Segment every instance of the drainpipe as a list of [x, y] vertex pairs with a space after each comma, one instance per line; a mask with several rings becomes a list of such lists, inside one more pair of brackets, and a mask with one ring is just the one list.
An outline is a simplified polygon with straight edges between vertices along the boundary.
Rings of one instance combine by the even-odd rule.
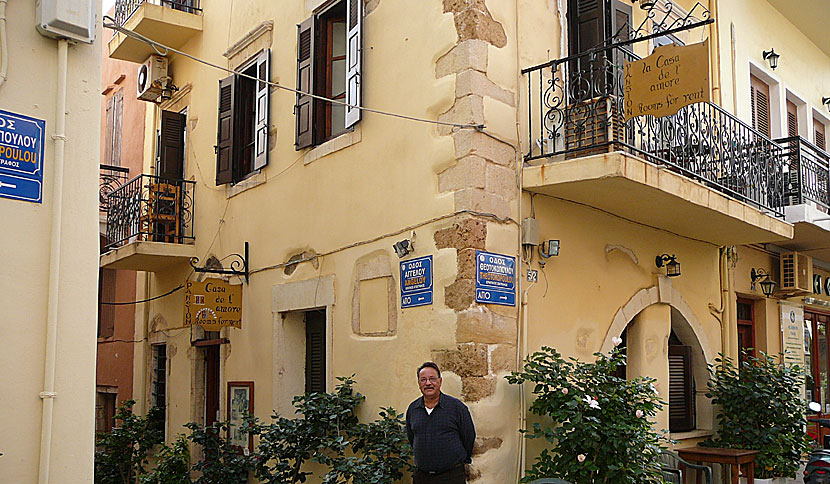
[[725, 314], [728, 298], [728, 283], [725, 279], [727, 271], [728, 257], [728, 252], [729, 248], [724, 246], [719, 249], [719, 261], [718, 265], [719, 271], [720, 306], [719, 308], [710, 303], [709, 310], [718, 322], [720, 326], [721, 346], [721, 353], [726, 354], [727, 344], [727, 337], [726, 328], [724, 324]]
[[722, 81], [721, 74], [721, 58], [719, 32], [718, 9], [718, 0], [709, 0], [709, 4], [710, 18], [714, 18], [716, 21], [710, 24], [710, 35], [711, 43], [710, 47], [712, 66], [712, 84], [713, 101], [720, 106], [722, 106], [722, 100], [721, 85]]
[[4, 83], [7, 77], [8, 61], [8, 46], [6, 28], [6, 12], [7, 0], [0, 0], [0, 87]]
[[55, 110], [56, 115], [54, 141], [54, 162], [55, 166], [53, 191], [50, 246], [50, 264], [47, 315], [44, 382], [43, 390], [39, 395], [43, 401], [42, 414], [40, 459], [39, 463], [38, 480], [39, 484], [48, 484], [51, 461], [51, 450], [54, 401], [56, 397], [55, 388], [58, 319], [59, 313], [59, 291], [61, 256], [62, 201], [65, 141], [68, 45], [68, 40], [60, 39], [58, 43], [57, 98]]

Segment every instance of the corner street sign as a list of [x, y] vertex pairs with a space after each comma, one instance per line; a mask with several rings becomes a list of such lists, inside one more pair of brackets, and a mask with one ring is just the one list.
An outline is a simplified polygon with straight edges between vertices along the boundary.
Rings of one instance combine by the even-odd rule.
[[0, 110], [0, 197], [21, 200], [38, 203], [42, 201], [43, 164], [45, 121], [18, 114]]
[[433, 257], [430, 255], [423, 257], [401, 262], [400, 267], [401, 301], [401, 308], [405, 308], [432, 304], [433, 300], [433, 282], [432, 265]]
[[516, 274], [515, 257], [503, 255], [476, 250], [476, 302], [515, 306], [515, 280]]

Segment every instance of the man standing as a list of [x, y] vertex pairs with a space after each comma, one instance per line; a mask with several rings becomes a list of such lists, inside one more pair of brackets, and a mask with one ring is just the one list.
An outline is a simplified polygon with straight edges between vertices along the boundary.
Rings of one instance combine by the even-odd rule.
[[413, 476], [413, 484], [466, 484], [465, 464], [470, 464], [475, 438], [475, 429], [468, 407], [457, 399], [440, 392], [442, 380], [438, 366], [432, 362], [425, 362], [417, 370], [419, 387], [423, 396], [412, 402], [406, 412], [406, 427], [409, 441], [413, 448], [416, 471]]

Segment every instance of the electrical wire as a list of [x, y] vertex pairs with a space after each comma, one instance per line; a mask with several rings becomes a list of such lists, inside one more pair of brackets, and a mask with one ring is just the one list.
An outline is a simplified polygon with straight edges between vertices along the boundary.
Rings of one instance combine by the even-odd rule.
[[369, 108], [322, 96], [287, 87], [278, 83], [222, 66], [173, 48], [118, 25], [112, 17], [105, 16], [103, 26], [129, 37], [145, 43], [151, 46], [158, 55], [167, 56], [171, 51], [205, 65], [236, 75], [267, 84], [276, 88], [320, 100], [367, 112], [419, 122], [454, 127], [464, 129], [475, 129], [480, 131], [486, 128], [484, 124], [455, 123], [421, 118]]
[[101, 301], [100, 304], [105, 305], [119, 306], [122, 305], [133, 305], [148, 302], [168, 296], [174, 293], [179, 290], [183, 289], [185, 286], [184, 284], [180, 284], [180, 285], [173, 289], [163, 294], [159, 295], [149, 298], [141, 300], [136, 301], [116, 302], [107, 302]]

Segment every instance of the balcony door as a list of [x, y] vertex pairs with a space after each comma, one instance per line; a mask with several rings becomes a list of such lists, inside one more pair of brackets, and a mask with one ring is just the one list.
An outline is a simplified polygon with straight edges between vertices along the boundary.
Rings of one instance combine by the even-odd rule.
[[825, 124], [818, 120], [814, 118], [813, 122], [814, 132], [814, 144], [820, 149], [827, 152], [826, 139], [826, 128]]
[[161, 124], [158, 137], [158, 145], [156, 165], [156, 175], [170, 180], [183, 180], [184, 172], [185, 146], [186, 114], [170, 111], [162, 111]]

